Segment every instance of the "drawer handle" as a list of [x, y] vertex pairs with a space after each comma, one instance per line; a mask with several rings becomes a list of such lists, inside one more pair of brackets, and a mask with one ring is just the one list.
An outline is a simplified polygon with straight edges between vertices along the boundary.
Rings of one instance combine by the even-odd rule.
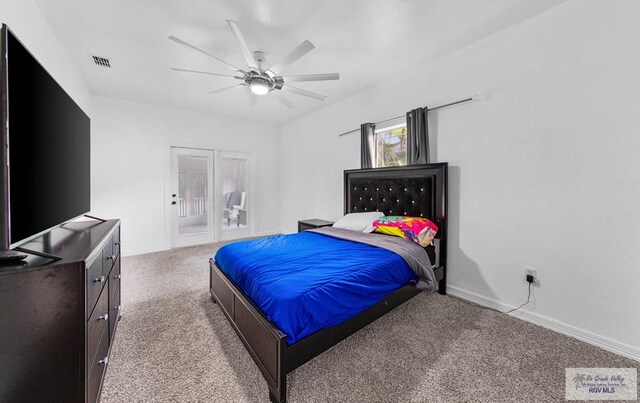
[[118, 305], [114, 307], [114, 310], [119, 311], [121, 309], [121, 305]]
[[117, 242], [113, 244], [116, 246], [120, 246], [120, 242]]
[[98, 361], [98, 364], [101, 365], [106, 365], [108, 363], [109, 359], [110, 358], [106, 357]]
[[104, 320], [106, 321], [109, 317], [108, 313], [106, 314], [105, 314], [101, 316], [99, 316], [97, 320], [100, 321], [100, 320]]
[[114, 279], [121, 279], [121, 274], [118, 274], [114, 276]]
[[111, 255], [107, 257], [106, 260], [113, 260], [115, 259], [115, 255]]
[[98, 283], [102, 283], [106, 281], [105, 276], [101, 276], [101, 277], [94, 279], [94, 282]]

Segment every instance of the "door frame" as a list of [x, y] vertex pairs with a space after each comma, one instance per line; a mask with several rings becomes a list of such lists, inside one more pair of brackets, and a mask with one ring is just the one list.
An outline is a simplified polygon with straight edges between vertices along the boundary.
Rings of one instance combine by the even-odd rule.
[[216, 216], [218, 219], [216, 227], [216, 240], [223, 241], [255, 237], [257, 225], [257, 206], [258, 198], [256, 193], [255, 178], [255, 170], [257, 159], [257, 152], [253, 151], [226, 150], [221, 149], [215, 151], [215, 159], [216, 183], [223, 184], [222, 177], [223, 173], [222, 164], [223, 159], [236, 156], [241, 159], [247, 159], [247, 167], [246, 171], [247, 175], [247, 196], [245, 202], [248, 207], [247, 212], [247, 220], [248, 224], [246, 229], [235, 229], [223, 231], [223, 189], [215, 189]]

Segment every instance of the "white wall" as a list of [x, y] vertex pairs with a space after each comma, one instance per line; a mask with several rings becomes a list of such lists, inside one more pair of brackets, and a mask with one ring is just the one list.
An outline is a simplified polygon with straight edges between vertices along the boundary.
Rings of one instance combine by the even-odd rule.
[[282, 132], [282, 230], [293, 233], [298, 219], [316, 217], [336, 220], [342, 213], [342, 169], [359, 168], [359, 139], [357, 134], [339, 138], [338, 133], [357, 128], [361, 122], [388, 119], [417, 106], [442, 104], [478, 93], [486, 93], [490, 99], [431, 113], [430, 120], [434, 161], [450, 162], [449, 246], [449, 284], [451, 293], [502, 309], [522, 304], [528, 292], [522, 269], [526, 266], [537, 267], [540, 285], [534, 289], [534, 302], [525, 309], [524, 318], [573, 335], [640, 360], [640, 256], [637, 249], [640, 244], [640, 131], [640, 38], [637, 34], [640, 17], [640, 1], [569, 1], [567, 3], [434, 62], [417, 65], [414, 70], [398, 71], [395, 77], [384, 78], [378, 86], [283, 127]]
[[0, 0], [0, 23], [7, 24], [12, 31], [25, 46], [78, 104], [90, 116], [90, 97], [89, 92], [74, 65], [34, 0]]
[[234, 151], [257, 152], [256, 183], [257, 234], [279, 233], [280, 221], [280, 133], [277, 127], [136, 103], [112, 98], [92, 97], [92, 213], [101, 217], [116, 217], [122, 219], [122, 232], [123, 254], [129, 255], [167, 249], [171, 246], [170, 222], [165, 218], [165, 207], [171, 190], [166, 188], [166, 181], [171, 171], [171, 145]]

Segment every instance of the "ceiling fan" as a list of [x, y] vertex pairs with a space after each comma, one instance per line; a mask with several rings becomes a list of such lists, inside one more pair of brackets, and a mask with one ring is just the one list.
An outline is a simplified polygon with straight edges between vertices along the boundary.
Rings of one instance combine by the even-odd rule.
[[174, 36], [170, 36], [169, 39], [183, 46], [206, 55], [220, 62], [230, 69], [234, 71], [235, 75], [230, 75], [172, 67], [171, 70], [178, 72], [196, 73], [228, 78], [241, 81], [240, 83], [210, 91], [207, 94], [213, 94], [238, 87], [248, 87], [251, 92], [251, 100], [250, 105], [254, 106], [257, 100], [256, 95], [274, 94], [277, 99], [288, 108], [295, 107], [282, 93], [283, 89], [290, 92], [323, 101], [326, 96], [292, 86], [288, 83], [297, 82], [339, 80], [339, 73], [312, 74], [304, 75], [282, 76], [283, 70], [315, 48], [311, 41], [305, 40], [276, 63], [268, 67], [263, 65], [266, 61], [264, 53], [260, 51], [251, 52], [240, 30], [237, 22], [230, 20], [226, 20], [248, 65], [248, 69], [242, 69], [208, 52], [190, 44]]

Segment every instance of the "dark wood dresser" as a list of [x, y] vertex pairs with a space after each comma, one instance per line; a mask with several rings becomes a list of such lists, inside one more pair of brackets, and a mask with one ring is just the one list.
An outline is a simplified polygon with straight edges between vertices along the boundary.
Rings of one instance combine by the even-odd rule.
[[121, 279], [120, 248], [120, 220], [78, 221], [65, 224], [23, 245], [25, 249], [58, 256], [58, 261], [31, 254], [21, 265], [0, 265], [0, 402], [33, 402], [37, 401], [94, 402], [98, 400], [114, 334], [120, 314], [120, 287]]

